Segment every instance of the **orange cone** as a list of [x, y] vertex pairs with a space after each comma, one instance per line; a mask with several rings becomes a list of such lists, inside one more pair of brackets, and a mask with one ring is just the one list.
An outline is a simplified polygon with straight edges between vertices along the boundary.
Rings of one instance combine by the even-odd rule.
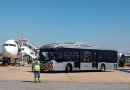
[[7, 62], [6, 64], [6, 68], [8, 66]]

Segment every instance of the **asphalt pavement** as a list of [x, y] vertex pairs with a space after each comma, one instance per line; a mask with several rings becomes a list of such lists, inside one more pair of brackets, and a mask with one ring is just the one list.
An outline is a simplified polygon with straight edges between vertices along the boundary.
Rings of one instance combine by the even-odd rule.
[[40, 83], [35, 83], [32, 81], [0, 81], [0, 90], [130, 90], [130, 83], [100, 83], [94, 82], [96, 83], [92, 82], [63, 82], [47, 81], [43, 81]]

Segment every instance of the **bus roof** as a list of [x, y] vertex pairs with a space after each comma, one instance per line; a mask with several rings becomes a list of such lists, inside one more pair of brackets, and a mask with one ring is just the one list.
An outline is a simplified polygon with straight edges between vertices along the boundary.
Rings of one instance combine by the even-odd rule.
[[45, 45], [40, 48], [41, 49], [55, 48], [69, 48], [82, 49], [92, 49], [105, 50], [112, 50], [117, 51], [113, 49], [109, 49], [105, 47], [101, 46], [90, 45], [89, 43], [75, 42], [68, 42], [66, 43], [50, 43]]

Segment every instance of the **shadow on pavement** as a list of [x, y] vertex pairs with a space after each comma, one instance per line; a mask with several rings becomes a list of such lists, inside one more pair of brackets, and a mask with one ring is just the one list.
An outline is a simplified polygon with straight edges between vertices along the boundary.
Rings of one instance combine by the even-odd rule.
[[[35, 73], [32, 71], [28, 71], [26, 72]], [[25, 72], [25, 71], [24, 70], [24, 72]]]
[[24, 82], [34, 83], [34, 81], [21, 81]]
[[[81, 71], [73, 71], [68, 73], [83, 73], [96, 72], [102, 72], [99, 70], [85, 70]], [[42, 73], [67, 73], [64, 71], [41, 71], [43, 72], [39, 72]], [[104, 71], [104, 73], [107, 72], [115, 72], [113, 71]], [[34, 73], [35, 72], [29, 71], [26, 72]]]
[[[83, 73], [96, 72], [101, 72], [98, 70], [87, 70], [83, 71], [73, 71], [68, 73]], [[64, 71], [42, 71], [44, 72], [39, 72], [42, 73], [67, 73]], [[112, 71], [104, 71], [104, 73], [107, 72], [114, 72]]]

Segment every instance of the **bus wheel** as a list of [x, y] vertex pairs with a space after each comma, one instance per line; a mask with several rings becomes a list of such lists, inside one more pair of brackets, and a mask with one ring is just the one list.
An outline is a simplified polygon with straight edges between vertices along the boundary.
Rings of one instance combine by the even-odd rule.
[[105, 71], [105, 65], [103, 63], [100, 68], [100, 71], [103, 72]]
[[69, 72], [71, 72], [71, 68], [69, 64], [67, 64], [66, 66], [66, 70], [67, 74]]

